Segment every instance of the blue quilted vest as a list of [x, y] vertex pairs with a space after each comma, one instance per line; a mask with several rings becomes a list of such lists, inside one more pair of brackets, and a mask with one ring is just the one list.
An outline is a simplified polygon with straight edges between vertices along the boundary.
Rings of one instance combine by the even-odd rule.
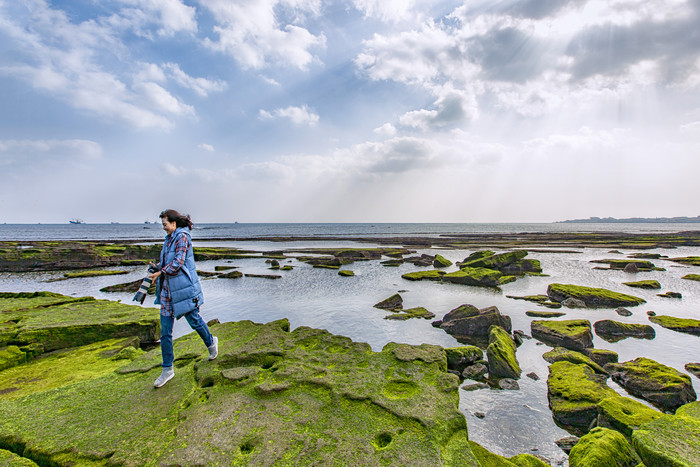
[[[200, 282], [196, 270], [193, 252], [193, 247], [187, 250], [184, 263], [176, 275], [161, 274], [160, 279], [168, 281], [175, 318], [178, 318], [196, 309], [203, 304], [204, 300]], [[160, 257], [160, 265], [166, 265], [172, 262], [175, 258], [175, 239], [180, 235], [187, 235], [191, 243], [191, 237], [189, 231], [185, 228], [179, 227], [172, 234], [172, 240], [168, 246], [168, 241], [164, 242]], [[156, 304], [160, 303], [160, 295], [158, 291], [156, 298]]]

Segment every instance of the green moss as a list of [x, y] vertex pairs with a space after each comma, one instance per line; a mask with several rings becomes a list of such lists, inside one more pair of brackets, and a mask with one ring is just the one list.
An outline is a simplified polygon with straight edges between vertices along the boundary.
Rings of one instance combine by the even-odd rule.
[[616, 292], [601, 288], [596, 288], [566, 284], [560, 284], [556, 283], [549, 285], [547, 292], [548, 296], [554, 301], [561, 302], [568, 298], [573, 298], [581, 300], [586, 303], [587, 307], [597, 308], [629, 306], [636, 306], [647, 302], [644, 299], [637, 297]]
[[524, 249], [516, 251], [490, 255], [486, 255], [479, 258], [472, 259], [468, 258], [460, 264], [460, 268], [470, 267], [471, 268], [482, 268], [499, 270], [524, 258], [528, 253]]
[[384, 319], [397, 320], [407, 320], [413, 318], [431, 319], [436, 316], [423, 307], [417, 307], [413, 308], [400, 310], [396, 313], [391, 314], [384, 317]]
[[552, 363], [559, 361], [567, 361], [576, 364], [585, 364], [592, 368], [596, 373], [606, 375], [608, 374], [600, 365], [596, 363], [590, 358], [582, 353], [561, 347], [557, 347], [543, 354], [542, 356], [545, 361]]
[[351, 277], [355, 275], [353, 271], [351, 270], [341, 270], [337, 273], [341, 276], [346, 277]]
[[649, 316], [650, 321], [663, 327], [674, 331], [692, 334], [696, 335], [700, 335], [700, 320], [674, 317], [665, 315], [659, 315], [655, 316]]
[[4, 449], [0, 449], [0, 465], [10, 467], [35, 467], [38, 465], [29, 459], [20, 456]]
[[471, 452], [472, 451], [482, 467], [548, 467], [548, 464], [529, 454], [521, 454], [508, 458], [496, 454], [489, 451], [474, 441], [470, 441]]
[[591, 325], [589, 320], [533, 320], [531, 323], [531, 333], [533, 337], [553, 345], [565, 347], [572, 350], [580, 351], [593, 346]]
[[418, 271], [404, 274], [401, 276], [403, 279], [415, 281], [422, 280], [434, 280], [439, 281], [445, 273], [444, 271], [434, 270], [429, 270], [425, 271]]
[[700, 281], [700, 274], [688, 274], [684, 276], [681, 278], [683, 279], [691, 280], [696, 281]]
[[500, 280], [503, 275], [500, 271], [492, 269], [472, 267], [463, 267], [458, 271], [443, 275], [441, 279], [445, 282], [448, 282], [467, 285], [491, 287], [495, 287], [501, 284]]
[[[143, 355], [116, 372], [12, 399], [0, 399], [0, 445], [20, 447], [48, 465], [68, 465], [68, 455], [75, 465], [105, 464], [157, 465], [426, 465], [480, 466], [469, 448], [466, 422], [458, 407], [457, 377], [446, 373], [446, 356], [439, 346], [388, 345], [380, 352], [373, 352], [369, 346], [325, 331], [302, 327], [289, 331], [289, 322], [283, 321], [262, 325], [244, 321], [212, 326], [212, 332], [219, 337], [219, 358], [209, 362], [200, 338], [194, 333], [175, 340], [176, 375], [165, 387], [155, 390], [151, 387], [160, 370], [160, 352], [156, 349]], [[250, 370], [241, 377], [232, 377], [231, 371]]]
[[438, 254], [437, 254], [434, 259], [433, 266], [437, 268], [442, 268], [451, 266], [453, 263], [442, 256]]
[[630, 287], [648, 289], [661, 289], [661, 285], [658, 281], [654, 280], [642, 280], [644, 281], [624, 282], [623, 281], [623, 285], [626, 285]]
[[700, 465], [700, 402], [693, 402], [678, 409], [675, 416], [665, 415], [644, 425], [639, 429], [634, 431], [632, 435], [633, 446], [647, 467], [686, 467]]
[[550, 373], [547, 381], [549, 405], [552, 410], [554, 420], [561, 425], [575, 432], [585, 433], [593, 420], [597, 418], [598, 412], [598, 403], [605, 398], [616, 395], [615, 391], [606, 385], [606, 377], [595, 373], [590, 366], [583, 364], [576, 364], [566, 361], [558, 361], [549, 366]]
[[688, 257], [683, 257], [671, 258], [668, 260], [675, 262], [676, 262], [687, 265], [696, 266], [700, 266], [700, 257], [698, 256], [690, 256]]
[[536, 311], [526, 311], [526, 315], [531, 317], [548, 318], [554, 318], [564, 316], [567, 314], [563, 312]]
[[457, 347], [447, 348], [445, 350], [447, 358], [447, 365], [449, 369], [457, 369], [471, 364], [483, 358], [483, 350], [477, 346], [471, 345]]
[[598, 425], [616, 430], [628, 437], [632, 436], [632, 432], [647, 423], [663, 416], [664, 414], [630, 398], [619, 396], [614, 396], [601, 400], [598, 406], [599, 410]]
[[639, 460], [628, 442], [623, 435], [616, 431], [605, 428], [596, 427], [580, 439], [572, 449], [569, 455], [569, 463], [570, 467], [587, 467], [591, 466], [602, 467], [635, 467], [639, 462]]
[[636, 266], [639, 270], [653, 270], [657, 267], [652, 263], [653, 262], [640, 260], [622, 259], [606, 259], [602, 260], [594, 260], [590, 262], [594, 263], [598, 263], [609, 264], [611, 269], [615, 269], [620, 270], [625, 269], [626, 265], [632, 264]]
[[27, 358], [26, 352], [21, 351], [19, 347], [11, 345], [6, 347], [0, 347], [0, 370], [2, 370], [13, 367], [25, 362]]
[[509, 333], [498, 326], [491, 326], [489, 330], [489, 344], [486, 350], [489, 370], [489, 375], [496, 378], [519, 378], [521, 373], [521, 369], [516, 357], [516, 348], [515, 343]]
[[218, 275], [218, 278], [235, 279], [237, 279], [243, 277], [243, 273], [240, 271], [235, 270], [228, 273], [226, 273]]
[[130, 271], [120, 270], [90, 270], [86, 271], [82, 271], [66, 273], [63, 276], [66, 278], [75, 278], [92, 277], [114, 275], [119, 275], [128, 274]]

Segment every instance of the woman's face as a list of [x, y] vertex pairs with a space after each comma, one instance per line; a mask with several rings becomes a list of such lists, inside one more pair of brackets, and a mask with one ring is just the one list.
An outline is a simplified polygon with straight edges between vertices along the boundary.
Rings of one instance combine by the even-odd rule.
[[164, 217], [163, 219], [162, 217], [162, 223], [163, 229], [167, 234], [171, 234], [172, 233], [176, 230], [177, 226], [176, 227], [176, 222], [171, 222], [166, 218], [168, 217]]

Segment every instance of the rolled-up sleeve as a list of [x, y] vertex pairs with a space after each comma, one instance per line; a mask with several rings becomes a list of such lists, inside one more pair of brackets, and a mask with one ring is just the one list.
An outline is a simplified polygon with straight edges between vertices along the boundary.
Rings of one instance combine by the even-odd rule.
[[171, 263], [167, 264], [160, 269], [165, 274], [169, 275], [173, 275], [177, 274], [180, 269], [183, 265], [185, 260], [187, 251], [190, 247], [190, 243], [186, 235], [179, 235], [175, 242], [175, 258]]

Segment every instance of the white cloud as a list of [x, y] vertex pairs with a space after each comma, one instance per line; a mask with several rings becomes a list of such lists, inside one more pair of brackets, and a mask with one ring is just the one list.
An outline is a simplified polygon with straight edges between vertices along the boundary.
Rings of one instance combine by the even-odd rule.
[[374, 129], [373, 132], [381, 136], [388, 137], [392, 137], [396, 135], [397, 131], [396, 127], [392, 124], [390, 123], [386, 123], [381, 126], [377, 128]]
[[224, 81], [218, 80], [211, 80], [204, 78], [196, 78], [189, 75], [182, 71], [178, 65], [174, 63], [168, 63], [163, 66], [172, 73], [171, 74], [176, 82], [183, 87], [191, 89], [199, 95], [205, 97], [211, 92], [218, 91], [222, 91], [226, 89], [227, 85]]
[[230, 55], [245, 68], [259, 69], [271, 65], [280, 65], [306, 69], [315, 59], [311, 49], [325, 47], [325, 37], [323, 33], [315, 35], [302, 25], [307, 17], [317, 17], [320, 13], [320, 0], [264, 0], [253, 2], [233, 2], [226, 0], [200, 0], [201, 4], [211, 11], [217, 24], [214, 28], [219, 40], [205, 39], [204, 44], [213, 49]]
[[314, 126], [318, 124], [320, 117], [305, 105], [300, 107], [296, 106], [291, 106], [284, 108], [278, 108], [271, 112], [266, 111], [262, 109], [259, 112], [260, 119], [265, 120], [270, 120], [282, 118], [287, 119], [297, 125], [305, 125]]
[[150, 23], [156, 23], [158, 27], [157, 34], [161, 36], [172, 36], [176, 33], [181, 32], [188, 32], [193, 33], [197, 31], [197, 25], [195, 17], [196, 11], [194, 7], [186, 5], [181, 0], [118, 0], [122, 3], [134, 7], [121, 12], [121, 16], [129, 18], [135, 21], [130, 25], [139, 32]]
[[205, 143], [202, 143], [197, 146], [198, 148], [208, 152], [215, 152], [215, 150], [213, 146], [209, 144]]

